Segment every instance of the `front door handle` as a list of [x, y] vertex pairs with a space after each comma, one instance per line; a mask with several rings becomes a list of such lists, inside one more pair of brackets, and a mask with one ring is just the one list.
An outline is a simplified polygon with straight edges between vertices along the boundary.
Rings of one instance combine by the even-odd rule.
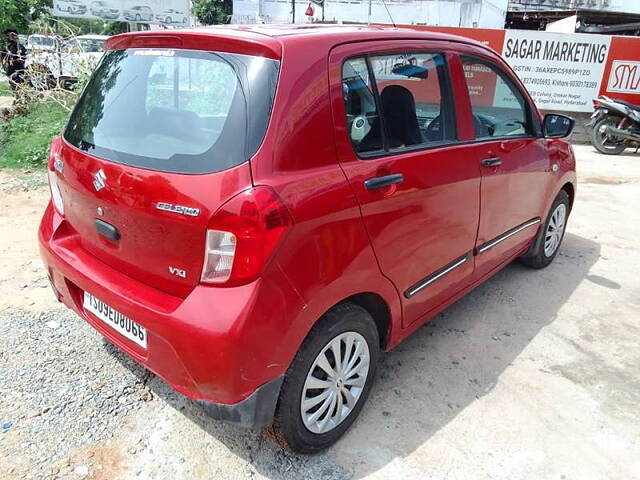
[[486, 158], [479, 163], [481, 163], [483, 167], [497, 167], [498, 165], [502, 165], [502, 159], [499, 157], [493, 157], [489, 158]]
[[397, 184], [403, 182], [404, 178], [403, 174], [397, 173], [399, 174], [392, 174], [384, 176], [377, 177], [371, 178], [365, 181], [364, 185], [367, 190], [371, 190], [385, 187], [393, 184]]
[[502, 159], [499, 157], [490, 157], [492, 158], [487, 158], [482, 160], [481, 163], [482, 166], [489, 167], [494, 166], [498, 166], [502, 164]]

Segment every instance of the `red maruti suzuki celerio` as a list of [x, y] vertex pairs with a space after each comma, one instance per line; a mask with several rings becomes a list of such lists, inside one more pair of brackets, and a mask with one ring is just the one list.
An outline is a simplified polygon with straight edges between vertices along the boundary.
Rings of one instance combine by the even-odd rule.
[[41, 253], [57, 297], [123, 351], [168, 382], [177, 391], [201, 403], [213, 417], [250, 427], [263, 427], [281, 445], [300, 452], [315, 452], [335, 442], [357, 417], [370, 390], [381, 351], [391, 349], [437, 313], [516, 258], [537, 269], [550, 264], [558, 250], [575, 194], [575, 160], [570, 146], [559, 138], [569, 135], [574, 121], [561, 115], [540, 115], [522, 84], [497, 54], [476, 42], [454, 36], [403, 29], [345, 26], [261, 26], [134, 33], [109, 38], [105, 55], [84, 90], [63, 133], [52, 142], [49, 166], [51, 197], [39, 230]]

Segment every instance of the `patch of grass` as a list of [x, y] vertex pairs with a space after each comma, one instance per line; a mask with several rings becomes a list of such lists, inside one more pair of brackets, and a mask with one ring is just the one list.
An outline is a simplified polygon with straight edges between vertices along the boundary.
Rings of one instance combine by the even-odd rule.
[[0, 81], [0, 96], [12, 96], [13, 94], [8, 82], [2, 81]]
[[4, 123], [0, 124], [0, 168], [42, 168], [46, 167], [51, 140], [60, 133], [65, 124], [68, 117], [68, 112], [58, 104], [50, 101], [33, 105], [27, 114], [15, 116]]

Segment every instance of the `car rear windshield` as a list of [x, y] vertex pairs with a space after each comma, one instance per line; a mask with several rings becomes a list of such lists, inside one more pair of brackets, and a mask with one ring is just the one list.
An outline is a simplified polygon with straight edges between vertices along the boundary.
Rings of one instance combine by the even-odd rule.
[[126, 49], [107, 52], [85, 88], [72, 114], [64, 133], [65, 139], [79, 149], [101, 158], [128, 165], [162, 171], [185, 173], [209, 173], [224, 170], [246, 161], [257, 151], [266, 131], [276, 86], [279, 62], [261, 57], [218, 52], [165, 49]]

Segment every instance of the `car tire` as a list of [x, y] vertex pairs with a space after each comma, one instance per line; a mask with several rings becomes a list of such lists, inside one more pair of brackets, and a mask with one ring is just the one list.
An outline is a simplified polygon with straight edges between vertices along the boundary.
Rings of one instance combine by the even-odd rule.
[[[370, 314], [362, 307], [348, 302], [333, 308], [322, 317], [307, 336], [286, 373], [281, 389], [272, 426], [263, 430], [268, 438], [283, 448], [300, 453], [314, 453], [327, 448], [340, 438], [356, 419], [364, 404], [374, 381], [376, 368], [380, 355], [380, 340], [376, 325]], [[326, 365], [322, 359], [323, 355], [336, 376], [332, 377], [319, 364]], [[336, 366], [336, 346], [342, 361], [346, 361], [346, 367]], [[308, 408], [303, 405], [303, 398], [307, 400], [307, 405], [315, 404]], [[358, 376], [350, 374], [353, 370], [358, 370]], [[324, 396], [320, 402], [314, 400]], [[308, 396], [309, 391], [316, 395]]]
[[545, 268], [553, 261], [558, 252], [566, 230], [566, 226], [570, 210], [570, 200], [566, 190], [561, 190], [556, 197], [550, 209], [545, 222], [540, 229], [532, 245], [525, 255], [520, 258], [520, 261], [527, 266], [537, 269]]

